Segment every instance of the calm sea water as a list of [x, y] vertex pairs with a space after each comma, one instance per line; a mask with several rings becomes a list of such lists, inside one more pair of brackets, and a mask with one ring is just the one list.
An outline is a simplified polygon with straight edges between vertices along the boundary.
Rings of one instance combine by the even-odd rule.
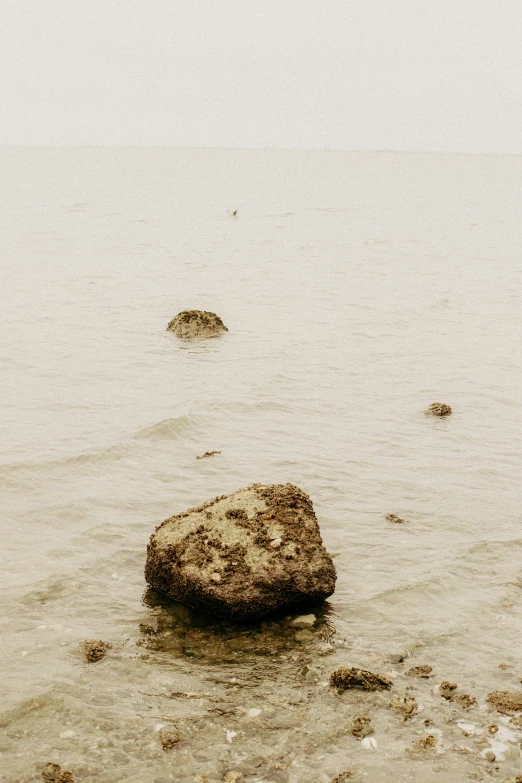
[[[193, 781], [196, 774], [218, 782], [230, 769], [244, 773], [246, 781], [318, 782], [350, 769], [354, 781], [512, 780], [522, 769], [519, 729], [486, 707], [485, 696], [494, 689], [522, 692], [522, 499], [521, 416], [522, 158], [375, 153], [14, 148], [1, 150], [0, 317], [1, 438], [0, 443], [1, 549], [0, 780], [36, 782], [47, 760], [73, 770], [77, 781]], [[310, 494], [338, 573], [337, 591], [311, 624], [288, 618], [251, 627], [233, 627], [183, 609], [146, 590], [143, 574], [146, 543], [155, 525], [165, 517], [253, 482], [294, 482]], [[412, 685], [421, 712], [406, 724], [388, 708], [390, 694], [334, 694], [325, 686], [330, 670], [344, 663], [389, 675], [401, 696]], [[214, 310], [230, 328], [221, 339], [185, 342], [164, 331], [169, 320], [186, 307]], [[466, 737], [459, 720], [481, 729], [500, 718], [501, 732], [512, 732], [492, 764], [480, 756], [490, 747], [484, 733]], [[440, 698], [435, 687], [447, 678], [479, 702], [468, 712]], [[114, 649], [100, 664], [84, 664], [77, 647], [86, 638], [107, 639]], [[365, 750], [349, 731], [354, 716], [371, 715], [378, 748]], [[174, 724], [184, 737], [175, 750], [163, 751], [157, 728]], [[404, 750], [429, 732], [438, 737], [438, 749], [414, 755]], [[440, 420], [422, 414], [433, 400], [451, 404], [453, 416]], [[410, 679], [404, 671], [418, 664], [433, 666], [431, 680]], [[408, 650], [407, 663], [393, 664], [389, 654]], [[195, 692], [199, 698], [164, 698], [172, 692]], [[389, 512], [407, 520], [400, 527], [384, 520]], [[222, 454], [198, 462], [196, 456], [216, 448]]]

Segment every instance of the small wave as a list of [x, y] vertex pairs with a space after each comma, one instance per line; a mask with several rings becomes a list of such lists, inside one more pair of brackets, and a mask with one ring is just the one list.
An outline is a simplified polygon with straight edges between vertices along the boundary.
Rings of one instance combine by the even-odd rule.
[[184, 437], [190, 433], [197, 430], [196, 423], [196, 417], [190, 414], [164, 420], [138, 431], [133, 437], [140, 440], [149, 440], [156, 441], [176, 439]]

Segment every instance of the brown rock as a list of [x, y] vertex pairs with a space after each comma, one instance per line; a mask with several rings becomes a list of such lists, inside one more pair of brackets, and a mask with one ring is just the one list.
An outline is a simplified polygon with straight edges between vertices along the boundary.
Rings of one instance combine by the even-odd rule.
[[348, 770], [347, 770], [332, 778], [331, 783], [347, 783], [351, 777], [352, 776], [352, 772]]
[[413, 718], [418, 712], [418, 704], [415, 698], [410, 696], [406, 696], [402, 698], [399, 697], [392, 699], [389, 704], [390, 709], [395, 713], [402, 716], [404, 721]]
[[393, 683], [389, 680], [383, 677], [364, 670], [344, 667], [340, 667], [331, 673], [330, 678], [330, 685], [337, 688], [339, 690], [358, 689], [370, 691], [381, 690], [389, 690]]
[[215, 337], [229, 330], [218, 316], [212, 312], [195, 310], [187, 310], [180, 313], [172, 319], [168, 325], [167, 330], [173, 332], [178, 338], [198, 338]]
[[438, 416], [442, 417], [450, 415], [452, 411], [450, 406], [446, 404], [435, 402], [430, 405], [425, 412], [428, 415]]
[[212, 450], [214, 451], [206, 452], [202, 455], [196, 457], [197, 460], [205, 459], [215, 455], [221, 454], [221, 451], [217, 450]]
[[89, 662], [96, 662], [102, 659], [112, 647], [112, 644], [101, 640], [85, 640], [82, 645], [85, 658]]
[[157, 528], [148, 545], [145, 577], [152, 587], [181, 602], [197, 609], [235, 620], [252, 620], [283, 610], [298, 609], [321, 602], [335, 591], [336, 572], [331, 558], [323, 546], [317, 521], [310, 498], [295, 485], [267, 485], [255, 484], [229, 495], [220, 496], [209, 502], [168, 519]]
[[172, 728], [168, 729], [164, 728], [160, 730], [159, 735], [162, 746], [164, 750], [168, 750], [173, 748], [176, 745], [182, 740], [182, 736], [177, 730]]
[[430, 677], [433, 672], [433, 667], [425, 665], [421, 665], [419, 666], [413, 667], [406, 672], [406, 675], [410, 677], [421, 678], [426, 679]]
[[447, 700], [451, 700], [455, 695], [455, 693], [458, 687], [458, 683], [448, 681], [444, 681], [440, 684], [439, 689], [440, 695]]
[[405, 520], [391, 513], [386, 516], [386, 520], [389, 522], [396, 524], [404, 524]]
[[473, 706], [477, 704], [476, 698], [468, 694], [462, 694], [455, 696], [452, 700], [459, 704], [463, 709], [468, 710]]
[[352, 725], [351, 731], [352, 735], [359, 739], [363, 739], [363, 738], [372, 734], [374, 729], [370, 725], [371, 721], [371, 717], [364, 715], [355, 718]]
[[495, 691], [487, 695], [487, 701], [494, 706], [501, 712], [515, 712], [522, 711], [522, 693], [513, 693], [505, 691]]
[[47, 763], [42, 772], [42, 777], [45, 783], [75, 783], [73, 775], [70, 771], [61, 769], [60, 765], [50, 762]]

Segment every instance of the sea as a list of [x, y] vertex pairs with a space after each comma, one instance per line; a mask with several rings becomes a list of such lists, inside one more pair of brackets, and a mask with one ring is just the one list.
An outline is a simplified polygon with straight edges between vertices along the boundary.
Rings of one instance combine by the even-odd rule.
[[[76, 783], [237, 783], [410, 783], [513, 780], [522, 773], [520, 714], [499, 712], [487, 699], [493, 690], [522, 694], [522, 157], [376, 152], [130, 148], [10, 148], [0, 149], [0, 640], [0, 779], [9, 783], [37, 783], [49, 761], [72, 773]], [[338, 575], [336, 592], [321, 607], [238, 626], [191, 610], [149, 590], [143, 575], [148, 538], [162, 519], [253, 483], [293, 483], [309, 494]], [[180, 340], [165, 327], [183, 309], [212, 310], [230, 330], [216, 339]], [[364, 669], [391, 680], [390, 691], [338, 691], [329, 684], [330, 672], [340, 666]], [[113, 645], [103, 660], [87, 662], [81, 651], [85, 639], [101, 639]], [[452, 415], [442, 418], [424, 414], [433, 401], [451, 405]], [[354, 720], [370, 717], [368, 737], [353, 736]], [[453, 699], [440, 696], [443, 681], [457, 683]]]

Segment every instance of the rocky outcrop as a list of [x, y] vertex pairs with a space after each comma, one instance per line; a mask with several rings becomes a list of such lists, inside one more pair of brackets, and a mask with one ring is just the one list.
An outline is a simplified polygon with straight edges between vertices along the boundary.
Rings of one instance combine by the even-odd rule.
[[211, 501], [165, 520], [151, 537], [148, 547], [145, 576], [151, 586], [174, 599], [194, 608], [235, 620], [253, 620], [281, 610], [296, 609], [322, 601], [334, 592], [336, 577], [334, 565], [323, 545], [312, 503], [308, 495], [292, 484], [278, 485], [255, 484], [228, 495], [219, 496]]
[[442, 417], [450, 415], [452, 411], [450, 406], [446, 404], [435, 402], [428, 407], [425, 412], [428, 415], [430, 415]]
[[217, 336], [228, 330], [219, 316], [211, 312], [195, 310], [187, 310], [181, 312], [172, 319], [168, 325], [167, 330], [173, 332], [178, 338], [204, 338]]

